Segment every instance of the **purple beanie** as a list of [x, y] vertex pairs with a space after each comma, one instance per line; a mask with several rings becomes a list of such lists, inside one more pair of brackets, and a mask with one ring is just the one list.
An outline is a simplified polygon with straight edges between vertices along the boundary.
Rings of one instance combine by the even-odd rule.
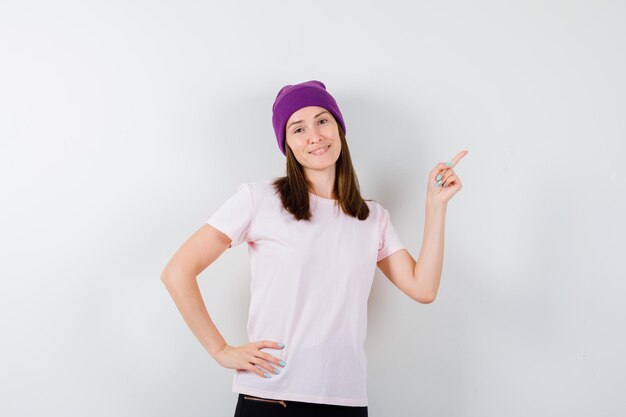
[[287, 85], [281, 88], [278, 93], [272, 108], [273, 112], [272, 122], [279, 148], [284, 155], [286, 155], [285, 142], [285, 131], [286, 123], [293, 113], [301, 108], [309, 106], [319, 106], [324, 108], [330, 112], [341, 126], [345, 134], [346, 131], [345, 124], [341, 113], [335, 100], [327, 91], [325, 85], [320, 81], [313, 80], [293, 85]]

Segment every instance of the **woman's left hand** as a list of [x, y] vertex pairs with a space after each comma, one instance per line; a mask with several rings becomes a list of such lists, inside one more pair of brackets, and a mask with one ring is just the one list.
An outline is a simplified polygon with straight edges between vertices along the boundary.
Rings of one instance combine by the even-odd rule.
[[427, 190], [428, 196], [426, 196], [436, 202], [446, 203], [462, 188], [462, 184], [459, 178], [453, 169], [457, 164], [469, 151], [465, 150], [457, 154], [450, 162], [437, 164], [434, 169], [430, 172], [429, 177]]

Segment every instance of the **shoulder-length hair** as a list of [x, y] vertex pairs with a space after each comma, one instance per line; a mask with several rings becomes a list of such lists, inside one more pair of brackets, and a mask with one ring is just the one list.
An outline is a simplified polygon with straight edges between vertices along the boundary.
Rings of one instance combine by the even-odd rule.
[[[310, 208], [310, 199], [309, 192], [311, 184], [309, 180], [305, 178], [303, 167], [296, 159], [290, 147], [285, 144], [286, 156], [286, 176], [276, 178], [272, 181], [275, 191], [280, 197], [284, 208], [293, 215], [296, 220], [305, 220], [309, 221], [312, 216]], [[334, 194], [339, 198], [335, 201], [335, 205], [340, 205], [343, 212], [360, 220], [364, 220], [368, 218], [370, 210], [365, 201], [361, 196], [357, 177], [353, 167], [345, 135], [339, 123], [337, 123], [341, 145], [341, 151], [336, 164], [336, 171], [334, 187]]]

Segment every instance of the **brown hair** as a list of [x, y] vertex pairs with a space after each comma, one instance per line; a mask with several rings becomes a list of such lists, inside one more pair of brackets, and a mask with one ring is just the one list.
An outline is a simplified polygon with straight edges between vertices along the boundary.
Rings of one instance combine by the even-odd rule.
[[[310, 183], [305, 177], [303, 167], [296, 159], [290, 147], [286, 145], [286, 176], [275, 178], [272, 183], [276, 193], [280, 195], [283, 207], [293, 215], [296, 220], [310, 220], [311, 216], [309, 191]], [[361, 196], [357, 177], [353, 167], [345, 135], [339, 123], [337, 123], [341, 144], [341, 151], [336, 164], [336, 171], [334, 187], [334, 193], [338, 198], [334, 203], [340, 205], [343, 212], [360, 220], [364, 220], [368, 218], [370, 210], [365, 201]]]

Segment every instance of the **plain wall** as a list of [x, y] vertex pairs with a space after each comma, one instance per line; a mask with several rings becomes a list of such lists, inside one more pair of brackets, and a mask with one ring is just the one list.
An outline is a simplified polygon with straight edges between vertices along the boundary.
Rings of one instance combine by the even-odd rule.
[[[339, 103], [347, 123], [347, 139], [364, 196], [385, 205], [404, 244], [416, 259], [421, 248], [427, 173], [465, 148], [470, 151], [456, 168], [464, 187], [448, 204], [442, 282], [434, 304], [416, 304], [377, 271], [369, 301], [367, 353], [370, 416], [486, 417], [507, 416], [621, 416], [626, 408], [625, 322], [626, 174], [623, 163], [626, 146], [626, 5], [618, 1], [548, 1], [500, 2], [481, 0], [472, 2], [328, 1], [307, 2], [77, 1], [3, 1], [0, 5], [0, 239], [2, 258], [0, 301], [0, 416], [132, 417], [233, 415], [237, 394], [230, 391], [234, 370], [220, 367], [193, 337], [159, 278], [173, 252], [243, 183], [284, 175], [285, 165], [271, 126], [271, 106], [281, 86], [312, 79], [322, 80]], [[228, 251], [198, 277], [209, 313], [230, 345], [245, 344], [250, 281], [246, 244]]]

